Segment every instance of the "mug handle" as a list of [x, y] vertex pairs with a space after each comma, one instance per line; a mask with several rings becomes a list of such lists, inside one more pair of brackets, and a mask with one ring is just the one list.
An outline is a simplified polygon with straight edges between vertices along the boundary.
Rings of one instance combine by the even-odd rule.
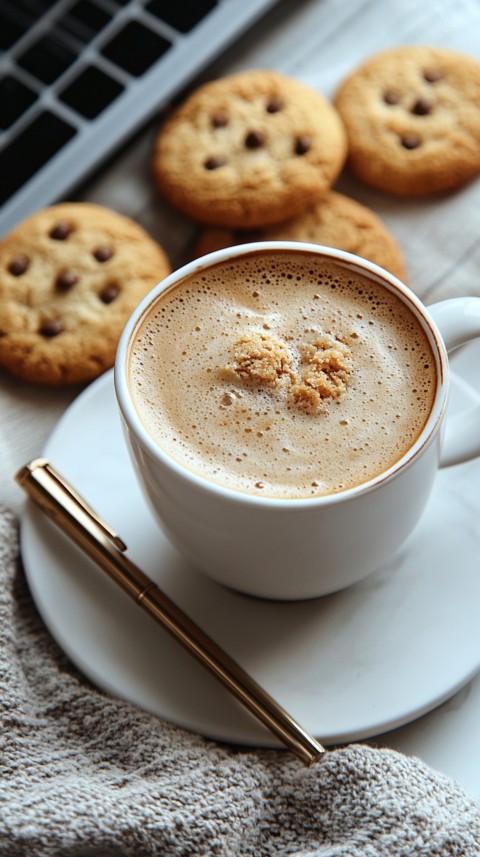
[[[437, 325], [444, 341], [448, 353], [480, 336], [480, 297], [466, 297], [449, 299], [432, 305], [427, 308], [429, 313]], [[464, 412], [451, 416], [447, 420], [444, 442], [441, 457], [441, 467], [449, 466], [463, 462], [480, 455], [480, 403]]]

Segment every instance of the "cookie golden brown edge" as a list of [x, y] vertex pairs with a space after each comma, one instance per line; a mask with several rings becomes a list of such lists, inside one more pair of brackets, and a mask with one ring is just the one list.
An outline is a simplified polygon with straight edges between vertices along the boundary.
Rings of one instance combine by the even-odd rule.
[[271, 241], [286, 240], [319, 244], [353, 253], [377, 264], [403, 281], [406, 279], [405, 263], [400, 246], [377, 215], [364, 205], [340, 193], [331, 191], [296, 217], [268, 229], [246, 232], [210, 227], [201, 229], [193, 250], [193, 256], [198, 257], [221, 248], [252, 241]]

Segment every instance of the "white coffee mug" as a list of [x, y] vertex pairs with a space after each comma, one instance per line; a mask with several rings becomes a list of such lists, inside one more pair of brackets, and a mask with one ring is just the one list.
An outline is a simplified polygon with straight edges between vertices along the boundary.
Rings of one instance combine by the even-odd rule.
[[[426, 308], [412, 291], [385, 270], [352, 254], [323, 246], [286, 242], [268, 242], [239, 246], [214, 252], [181, 268], [157, 285], [136, 308], [125, 328], [119, 344], [115, 368], [115, 386], [127, 442], [135, 469], [145, 494], [167, 537], [196, 568], [215, 580], [240, 592], [271, 599], [297, 600], [321, 596], [346, 587], [362, 579], [395, 554], [417, 524], [428, 501], [438, 467], [462, 462], [480, 454], [480, 406], [446, 420], [449, 385], [449, 370], [447, 352], [480, 335], [480, 297], [454, 298]], [[357, 272], [394, 292], [407, 304], [426, 332], [437, 366], [437, 387], [432, 409], [423, 430], [406, 454], [386, 471], [362, 484], [330, 495], [301, 499], [284, 499], [260, 497], [223, 487], [185, 468], [156, 445], [144, 427], [131, 400], [128, 355], [140, 323], [162, 294], [187, 276], [237, 256], [260, 251], [294, 250], [309, 254], [319, 254]]]

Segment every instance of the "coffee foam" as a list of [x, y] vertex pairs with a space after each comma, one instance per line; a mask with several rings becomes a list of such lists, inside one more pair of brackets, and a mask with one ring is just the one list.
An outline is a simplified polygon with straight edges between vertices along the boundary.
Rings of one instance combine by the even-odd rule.
[[[235, 258], [185, 279], [160, 299], [142, 323], [130, 353], [130, 385], [135, 408], [148, 433], [163, 450], [186, 467], [221, 485], [243, 492], [285, 498], [308, 497], [337, 492], [372, 479], [398, 461], [418, 438], [432, 407], [436, 384], [435, 362], [426, 334], [410, 309], [390, 290], [328, 259], [290, 251], [274, 252], [262, 251], [246, 258]], [[265, 334], [287, 347], [295, 371], [300, 371], [303, 356], [316, 340], [327, 337], [348, 351], [349, 369], [345, 390], [335, 398], [325, 398], [315, 410], [300, 408], [293, 398], [291, 372], [280, 376], [279, 384], [262, 384], [231, 369], [237, 341]]]

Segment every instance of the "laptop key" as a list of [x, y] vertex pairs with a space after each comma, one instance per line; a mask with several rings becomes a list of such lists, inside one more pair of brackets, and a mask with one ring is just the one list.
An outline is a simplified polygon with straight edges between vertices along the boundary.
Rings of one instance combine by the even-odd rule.
[[14, 138], [0, 153], [0, 173], [2, 177], [0, 184], [0, 204], [2, 204], [35, 174], [38, 169], [55, 155], [76, 133], [76, 129], [48, 110], [38, 115], [28, 127]]
[[116, 80], [110, 77], [94, 65], [89, 65], [83, 69], [73, 82], [69, 83], [58, 95], [59, 99], [81, 115], [90, 120], [97, 116], [120, 95], [124, 87]]
[[151, 0], [146, 7], [151, 14], [159, 18], [181, 32], [186, 33], [195, 26], [217, 5], [216, 0], [184, 0], [180, 3], [172, 3], [171, 0]]
[[111, 19], [111, 13], [106, 11], [89, 0], [79, 0], [56, 22], [63, 28], [85, 43], [89, 41], [109, 23]]
[[50, 84], [57, 80], [70, 65], [77, 59], [77, 55], [70, 47], [65, 44], [61, 34], [54, 30], [51, 34], [42, 37], [17, 58], [17, 63], [39, 80], [46, 84]]
[[[43, 12], [47, 11], [58, 3], [58, 0], [35, 0], [37, 1], [37, 6], [40, 8], [38, 9], [43, 11]], [[26, 0], [26, 2], [30, 2], [30, 0]]]
[[6, 10], [0, 9], [0, 50], [6, 50], [13, 46], [18, 40], [25, 33], [28, 28], [28, 24], [21, 24], [10, 16], [8, 14]]
[[37, 98], [37, 94], [31, 89], [11, 75], [6, 75], [0, 81], [0, 130], [5, 130], [11, 127], [18, 118], [34, 103]]
[[2, 4], [14, 2], [15, 8], [19, 10], [31, 20], [32, 24], [36, 23], [40, 16], [51, 6], [58, 2], [58, 0], [2, 0]]
[[156, 62], [159, 57], [167, 51], [171, 44], [168, 40], [148, 29], [137, 21], [131, 20], [101, 49], [101, 53], [118, 66], [134, 76], [141, 76]]

